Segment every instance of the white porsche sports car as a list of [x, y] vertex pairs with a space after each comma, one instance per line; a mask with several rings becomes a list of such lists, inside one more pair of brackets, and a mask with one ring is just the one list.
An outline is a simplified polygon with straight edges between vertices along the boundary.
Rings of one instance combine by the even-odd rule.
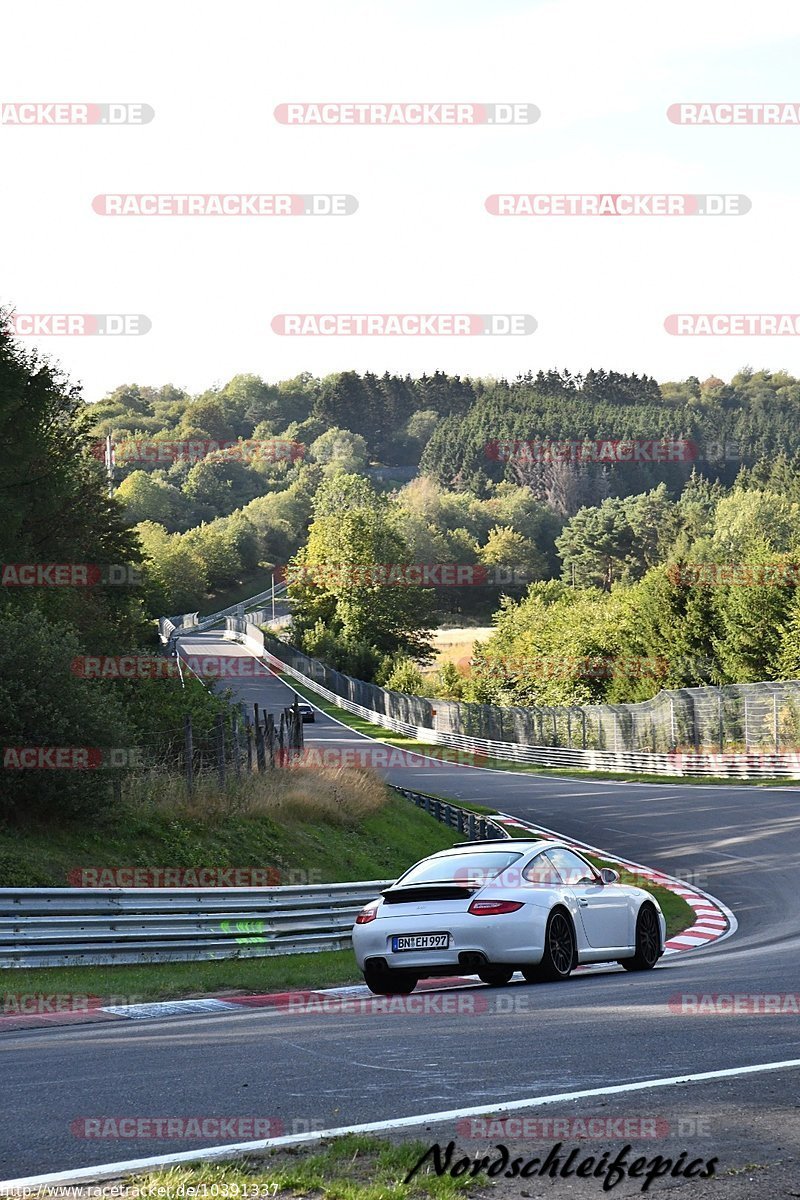
[[633, 971], [653, 969], [664, 950], [666, 922], [656, 899], [644, 889], [619, 883], [619, 875], [611, 869], [598, 870], [575, 851], [555, 841], [516, 839], [474, 842], [458, 845], [418, 862], [359, 913], [353, 931], [353, 947], [367, 986], [378, 995], [410, 993], [421, 978], [472, 973], [489, 985], [507, 984], [517, 969], [530, 981], [566, 979], [577, 964], [614, 961]]

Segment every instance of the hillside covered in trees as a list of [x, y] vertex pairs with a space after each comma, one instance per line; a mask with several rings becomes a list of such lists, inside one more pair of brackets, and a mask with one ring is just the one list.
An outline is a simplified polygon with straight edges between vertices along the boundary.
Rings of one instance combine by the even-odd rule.
[[[670, 685], [766, 678], [799, 670], [792, 657], [796, 586], [788, 575], [800, 542], [800, 382], [785, 373], [745, 370], [728, 382], [715, 378], [674, 383], [598, 370], [581, 377], [551, 370], [509, 380], [343, 373], [319, 379], [306, 374], [275, 384], [244, 374], [194, 397], [173, 386], [123, 385], [84, 412], [93, 437], [111, 436], [116, 451], [115, 490], [141, 547], [149, 612], [176, 612], [262, 588], [276, 566], [294, 571], [295, 637], [304, 648], [344, 670], [371, 678], [417, 680], [413, 659], [424, 663], [436, 623], [496, 619], [498, 632], [469, 668], [438, 680], [440, 694], [531, 703], [636, 698]], [[485, 568], [485, 584], [394, 589], [313, 580], [308, 566], [385, 561], [469, 564]], [[722, 579], [713, 587], [697, 586], [680, 566], [698, 562], [783, 564], [784, 574], [756, 587]], [[586, 657], [624, 658], [626, 654], [658, 662], [647, 670], [586, 670]], [[668, 451], [626, 458], [613, 447], [631, 442]], [[554, 673], [540, 661], [552, 653], [577, 665]]]

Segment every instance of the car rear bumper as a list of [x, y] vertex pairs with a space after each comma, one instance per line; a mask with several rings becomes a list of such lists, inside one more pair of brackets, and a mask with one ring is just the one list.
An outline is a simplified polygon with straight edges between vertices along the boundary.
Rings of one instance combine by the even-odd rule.
[[[388, 969], [410, 971], [420, 976], [442, 974], [471, 967], [474, 971], [480, 962], [503, 964], [537, 964], [542, 958], [547, 910], [525, 904], [519, 911], [494, 917], [475, 916], [465, 912], [417, 915], [379, 918], [367, 925], [353, 927], [353, 944], [358, 966], [362, 971], [368, 959], [383, 960]], [[445, 949], [397, 951], [392, 950], [392, 938], [398, 934], [449, 933], [449, 946]]]

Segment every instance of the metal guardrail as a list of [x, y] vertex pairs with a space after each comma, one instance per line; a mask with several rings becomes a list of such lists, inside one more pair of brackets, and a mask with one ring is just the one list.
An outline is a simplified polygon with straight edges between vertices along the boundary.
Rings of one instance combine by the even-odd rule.
[[261, 632], [245, 622], [237, 634], [234, 623], [229, 626], [229, 636], [235, 636], [278, 672], [286, 675], [333, 704], [376, 725], [432, 745], [442, 745], [467, 752], [478, 760], [482, 757], [550, 767], [652, 774], [670, 776], [716, 777], [746, 779], [771, 778], [800, 779], [800, 752], [702, 753], [597, 750], [526, 744], [493, 740], [415, 725], [365, 707], [335, 693], [311, 676], [303, 673], [265, 649]]
[[243, 601], [231, 605], [201, 618], [198, 612], [182, 614], [171, 617], [159, 617], [159, 637], [162, 645], [168, 646], [172, 638], [178, 637], [182, 634], [193, 635], [203, 632], [227, 617], [236, 616], [243, 618], [256, 605], [283, 597], [288, 589], [288, 583], [284, 582], [273, 588], [267, 589]]
[[460, 807], [442, 799], [392, 785], [393, 789], [442, 823], [473, 840], [483, 840], [501, 838], [506, 839], [510, 836], [505, 828], [488, 817]]
[[[78, 965], [106, 965], [264, 957], [350, 948], [352, 927], [359, 910], [394, 880], [370, 881], [302, 887], [248, 888], [92, 888], [0, 889], [0, 968]], [[396, 787], [396, 791], [441, 822], [473, 840], [510, 836], [489, 818], [431, 796]]]
[[354, 920], [363, 905], [376, 897], [390, 880], [296, 888], [0, 889], [0, 967], [37, 967], [90, 964], [101, 965], [259, 957], [348, 948]]
[[267, 589], [247, 599], [202, 617], [197, 613], [186, 614], [178, 618], [162, 618], [161, 621], [168, 620], [173, 624], [173, 629], [168, 633], [166, 641], [171, 636], [178, 636], [184, 632], [189, 635], [201, 633], [228, 617], [239, 617], [243, 619], [250, 609], [273, 599], [282, 598], [288, 589], [288, 583], [284, 582]]

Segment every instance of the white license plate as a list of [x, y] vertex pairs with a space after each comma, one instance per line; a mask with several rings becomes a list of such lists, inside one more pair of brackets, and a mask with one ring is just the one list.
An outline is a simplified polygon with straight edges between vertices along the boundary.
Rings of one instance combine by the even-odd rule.
[[446, 949], [449, 944], [449, 933], [429, 933], [425, 934], [397, 935], [392, 937], [392, 952], [438, 949]]

